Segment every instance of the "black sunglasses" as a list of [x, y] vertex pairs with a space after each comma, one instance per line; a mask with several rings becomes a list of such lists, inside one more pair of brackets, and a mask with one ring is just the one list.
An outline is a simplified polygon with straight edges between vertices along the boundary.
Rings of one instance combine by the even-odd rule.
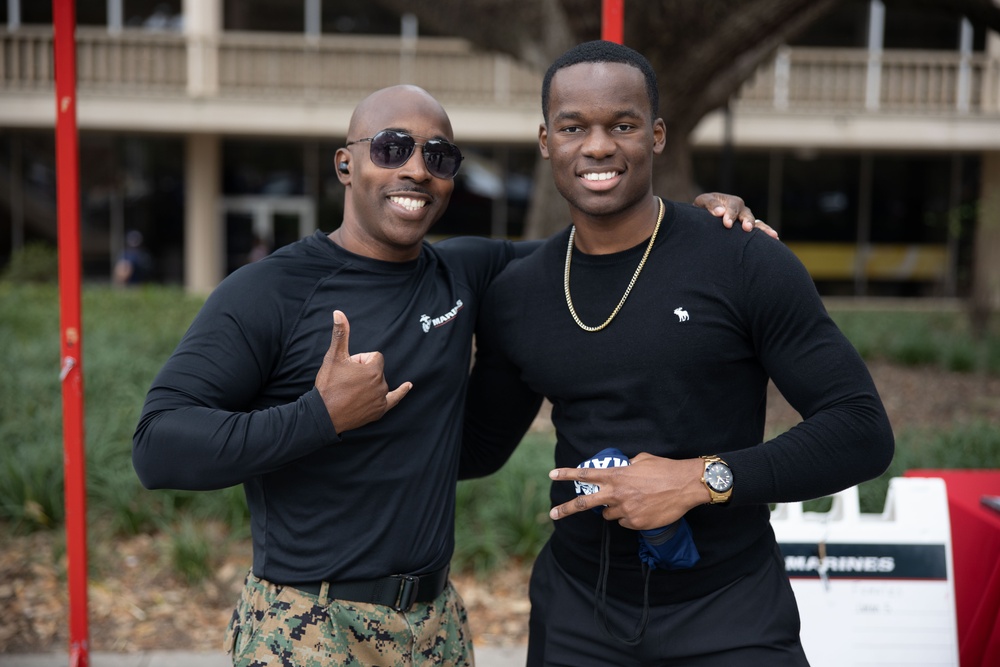
[[438, 178], [451, 179], [456, 176], [463, 158], [461, 152], [457, 146], [445, 140], [416, 137], [427, 140], [423, 143], [416, 143], [415, 135], [393, 130], [382, 130], [373, 137], [346, 142], [348, 146], [362, 142], [370, 142], [370, 159], [378, 167], [390, 169], [398, 168], [405, 164], [413, 154], [415, 146], [420, 145], [422, 149], [424, 162], [429, 173]]

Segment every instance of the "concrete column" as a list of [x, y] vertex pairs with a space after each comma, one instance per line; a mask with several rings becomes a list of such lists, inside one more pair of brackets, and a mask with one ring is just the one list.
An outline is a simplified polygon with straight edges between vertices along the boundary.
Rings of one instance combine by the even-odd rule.
[[[987, 60], [981, 84], [982, 110], [985, 113], [1000, 111], [1000, 34], [992, 31], [987, 31], [986, 38], [986, 51]], [[1000, 0], [995, 0], [997, 5], [1000, 6]]]
[[868, 35], [868, 65], [866, 87], [866, 110], [871, 111], [877, 111], [880, 105], [882, 56], [884, 37], [885, 6], [883, 0], [870, 0]]
[[962, 17], [960, 27], [959, 48], [960, 60], [956, 96], [956, 110], [960, 113], [968, 113], [970, 108], [971, 84], [971, 66], [973, 34], [973, 25], [967, 18]]
[[12, 32], [18, 29], [21, 24], [20, 0], [7, 0], [7, 29]]
[[306, 37], [310, 39], [317, 39], [321, 36], [322, 16], [322, 9], [320, 0], [305, 0], [304, 7], [304, 20]]
[[[1000, 225], [1000, 152], [993, 151], [981, 153], [980, 198], [974, 240], [972, 302], [971, 306], [973, 326], [982, 332], [988, 324], [991, 314], [1000, 312]], [[996, 111], [1000, 106], [1000, 74], [996, 65], [1000, 59], [1000, 34], [988, 30], [986, 49], [988, 62], [984, 85], [983, 111]], [[993, 0], [995, 6], [1000, 7], [1000, 0]]]
[[1000, 234], [1000, 151], [982, 153], [979, 209], [974, 242], [972, 307], [973, 311], [973, 320], [980, 328], [986, 324], [991, 313], [1000, 312]]
[[858, 216], [856, 235], [856, 250], [854, 272], [855, 296], [864, 296], [867, 292], [868, 284], [867, 261], [872, 248], [871, 241], [873, 188], [874, 155], [869, 151], [863, 151], [861, 155], [859, 182], [859, 193]]
[[124, 22], [123, 15], [123, 0], [107, 0], [107, 30], [109, 34], [116, 35], [120, 35], [123, 29]]
[[188, 291], [207, 294], [223, 279], [224, 250], [223, 232], [217, 204], [221, 185], [221, 143], [218, 135], [195, 134], [187, 136], [185, 160], [185, 233], [184, 264], [185, 286]]
[[184, 31], [187, 41], [187, 71], [188, 93], [191, 97], [214, 96], [218, 91], [218, 57], [219, 37], [222, 31], [222, 0], [183, 0], [182, 6]]
[[780, 233], [782, 222], [783, 181], [784, 165], [784, 153], [776, 149], [771, 149], [769, 159], [768, 189], [767, 218], [766, 222], [775, 230]]

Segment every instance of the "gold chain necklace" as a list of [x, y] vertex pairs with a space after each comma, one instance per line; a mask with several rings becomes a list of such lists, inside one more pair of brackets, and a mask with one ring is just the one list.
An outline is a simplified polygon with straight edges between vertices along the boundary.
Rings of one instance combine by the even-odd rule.
[[600, 331], [608, 326], [622, 308], [646, 262], [653, 246], [664, 215], [665, 209], [662, 199], [658, 198], [659, 204], [658, 218], [649, 242], [638, 266], [621, 299], [610, 315], [604, 323], [595, 327], [589, 326], [583, 323], [576, 312], [572, 300], [570, 290], [570, 271], [575, 232], [575, 224], [571, 229], [567, 250], [564, 274], [564, 290], [568, 309], [573, 319], [579, 327], [588, 332], [595, 332]]

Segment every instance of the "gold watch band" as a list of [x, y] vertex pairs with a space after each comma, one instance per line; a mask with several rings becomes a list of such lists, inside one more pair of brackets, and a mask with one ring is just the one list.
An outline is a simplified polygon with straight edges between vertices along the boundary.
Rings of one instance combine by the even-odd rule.
[[[703, 474], [701, 478], [701, 481], [710, 493], [710, 504], [718, 504], [728, 502], [732, 494], [733, 484], [731, 478], [729, 486], [726, 490], [720, 492], [713, 488], [708, 481], [707, 476], [710, 466], [715, 463], [720, 463], [728, 469], [728, 464], [717, 455], [706, 455], [701, 457], [704, 462]], [[731, 477], [731, 470], [729, 470], [730, 475]]]

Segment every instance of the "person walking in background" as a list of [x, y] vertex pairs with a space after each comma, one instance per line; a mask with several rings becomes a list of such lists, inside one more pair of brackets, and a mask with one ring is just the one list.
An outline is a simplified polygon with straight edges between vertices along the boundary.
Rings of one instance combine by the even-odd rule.
[[142, 233], [136, 230], [131, 230], [125, 236], [125, 247], [115, 264], [112, 277], [114, 284], [120, 286], [133, 285], [145, 282], [152, 278], [153, 262], [151, 255], [145, 248]]

